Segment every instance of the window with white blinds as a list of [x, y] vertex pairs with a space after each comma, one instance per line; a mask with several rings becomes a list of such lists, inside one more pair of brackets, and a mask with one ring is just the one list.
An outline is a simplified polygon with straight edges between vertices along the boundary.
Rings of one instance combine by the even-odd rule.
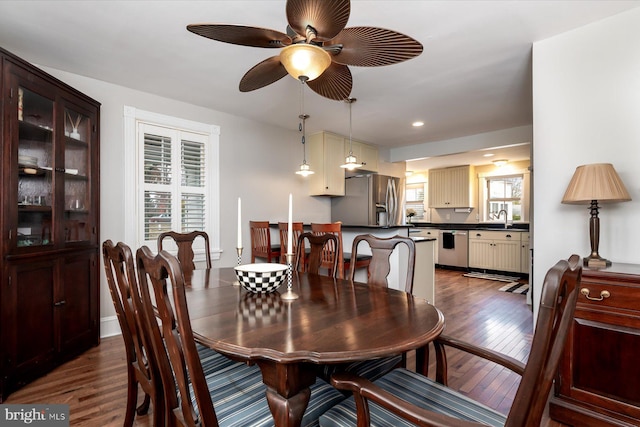
[[207, 194], [209, 194], [207, 174], [207, 135], [140, 122], [138, 126], [138, 140], [142, 142], [140, 146], [141, 175], [140, 179], [143, 190], [142, 211], [140, 216], [142, 223], [139, 229], [143, 234], [140, 239], [146, 242], [155, 241], [160, 233], [170, 230], [184, 232], [199, 230], [206, 230], [208, 211]]

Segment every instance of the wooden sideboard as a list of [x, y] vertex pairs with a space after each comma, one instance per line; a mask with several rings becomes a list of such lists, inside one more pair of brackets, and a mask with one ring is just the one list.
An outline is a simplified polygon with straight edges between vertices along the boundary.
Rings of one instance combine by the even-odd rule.
[[552, 419], [573, 426], [640, 426], [640, 265], [630, 264], [614, 264], [607, 269], [584, 269], [574, 321], [562, 358], [553, 396], [550, 402], [550, 415]]

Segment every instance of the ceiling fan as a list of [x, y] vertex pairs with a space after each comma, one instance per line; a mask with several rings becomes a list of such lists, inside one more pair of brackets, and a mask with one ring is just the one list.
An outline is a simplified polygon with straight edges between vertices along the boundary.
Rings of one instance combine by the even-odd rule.
[[421, 54], [423, 49], [422, 44], [409, 36], [390, 30], [376, 27], [357, 27], [345, 28], [350, 15], [350, 0], [287, 0], [286, 11], [288, 25], [286, 34], [275, 30], [249, 26], [226, 24], [192, 24], [187, 26], [188, 30], [198, 35], [219, 41], [246, 46], [269, 48], [282, 48], [281, 54], [269, 58], [252, 67], [241, 79], [239, 86], [241, 93], [261, 88], [277, 81], [288, 74], [300, 80], [321, 96], [336, 100], [348, 99], [352, 89], [352, 76], [348, 66], [380, 66], [393, 64], [413, 58]]

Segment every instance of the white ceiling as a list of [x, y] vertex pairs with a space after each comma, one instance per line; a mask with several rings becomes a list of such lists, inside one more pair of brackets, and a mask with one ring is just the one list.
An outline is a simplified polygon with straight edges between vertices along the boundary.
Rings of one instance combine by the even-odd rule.
[[[532, 120], [531, 83], [531, 43], [639, 6], [639, 1], [364, 1], [354, 0], [348, 26], [377, 26], [403, 32], [424, 44], [423, 55], [404, 63], [374, 68], [351, 67], [354, 82], [352, 96], [359, 100], [353, 107], [353, 138], [385, 147], [395, 147], [441, 140], [530, 124]], [[284, 32], [286, 28], [285, 1], [13, 1], [1, 0], [0, 5], [0, 46], [31, 62], [249, 118], [290, 129], [297, 129], [300, 110], [299, 82], [288, 77], [262, 89], [247, 93], [238, 92], [238, 83], [246, 71], [259, 62], [273, 55], [275, 50], [239, 46], [217, 42], [194, 35], [184, 28], [190, 23], [231, 23], [269, 28]], [[348, 135], [348, 106], [344, 103], [325, 99], [307, 89], [305, 96], [305, 112], [312, 117], [307, 121], [307, 131], [326, 130]], [[423, 128], [410, 127], [413, 120], [424, 120]]]

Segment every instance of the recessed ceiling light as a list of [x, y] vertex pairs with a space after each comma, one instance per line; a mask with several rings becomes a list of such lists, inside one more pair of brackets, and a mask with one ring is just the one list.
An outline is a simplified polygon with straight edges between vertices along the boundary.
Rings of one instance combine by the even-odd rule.
[[485, 157], [491, 157], [495, 155], [492, 153], [488, 153], [483, 155]]
[[412, 126], [415, 127], [420, 127], [424, 125], [424, 122], [420, 121], [416, 121], [412, 123]]

